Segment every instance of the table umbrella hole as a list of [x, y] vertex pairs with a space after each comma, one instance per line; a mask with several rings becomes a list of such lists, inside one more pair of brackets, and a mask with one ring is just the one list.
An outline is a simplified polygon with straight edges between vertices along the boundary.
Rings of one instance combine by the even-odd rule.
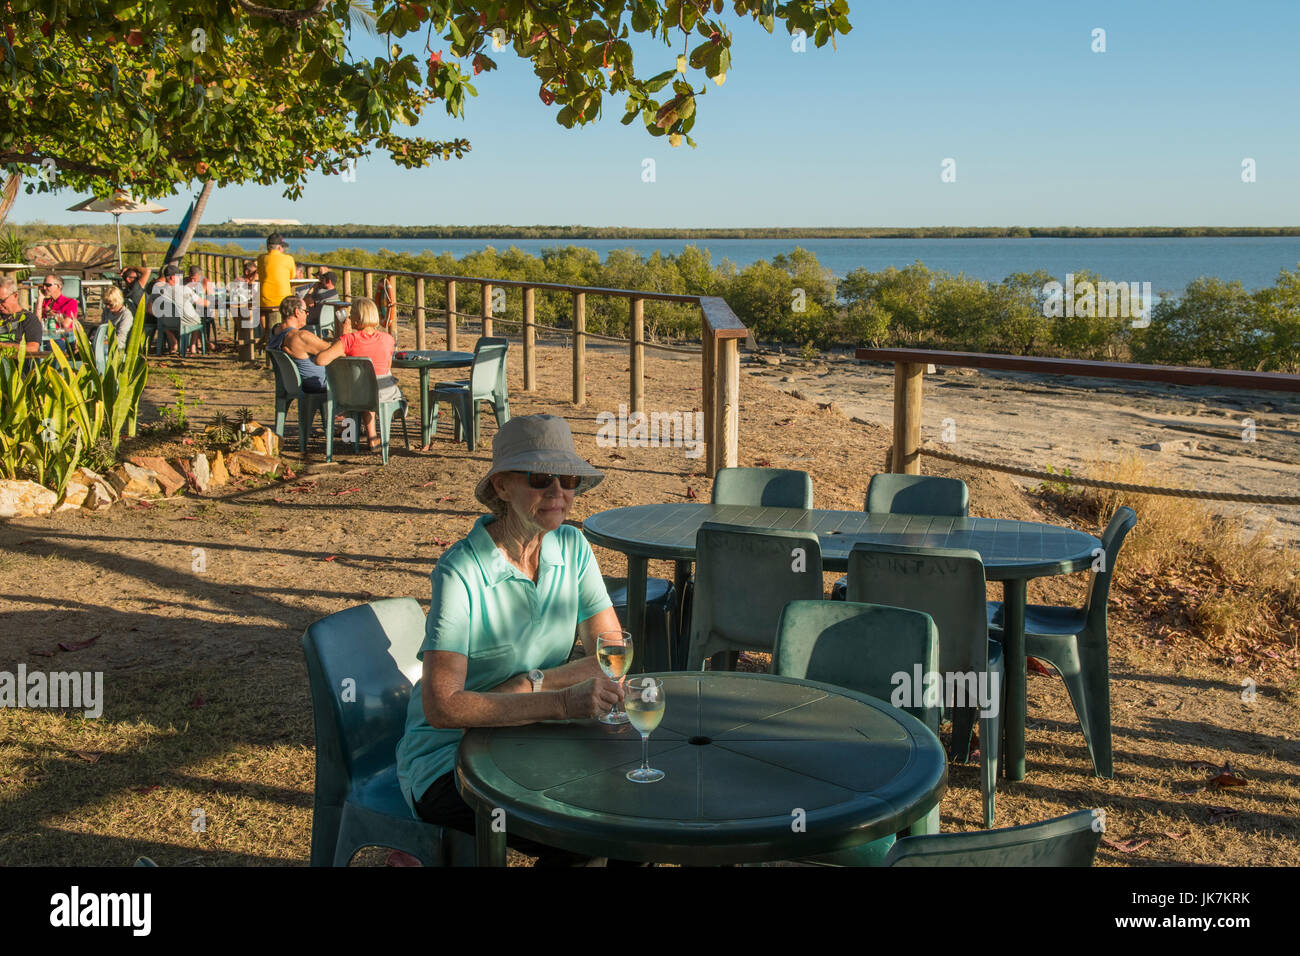
[[710, 744], [713, 740], [709, 737], [705, 736], [693, 736], [689, 738], [688, 743], [699, 746]]

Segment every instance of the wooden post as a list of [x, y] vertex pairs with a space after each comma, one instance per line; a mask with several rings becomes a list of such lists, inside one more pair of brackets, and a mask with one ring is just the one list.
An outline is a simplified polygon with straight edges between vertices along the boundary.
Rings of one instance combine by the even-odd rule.
[[715, 347], [712, 330], [706, 321], [702, 321], [702, 374], [701, 397], [702, 410], [706, 433], [706, 468], [709, 477], [713, 477], [717, 470], [719, 457], [717, 453], [715, 426], [716, 422], [714, 407]]
[[922, 387], [925, 366], [917, 363], [895, 362], [892, 473], [920, 475], [920, 463]]
[[416, 277], [415, 282], [415, 296], [416, 350], [422, 350], [426, 349], [425, 298], [425, 281], [423, 277]]
[[573, 299], [573, 379], [572, 384], [573, 404], [580, 406], [585, 404], [585, 342], [586, 338], [585, 293], [575, 291]]
[[448, 351], [457, 351], [457, 331], [456, 280], [446, 280], [446, 347]]
[[365, 297], [374, 299], [374, 274], [368, 270], [363, 272], [364, 293]]
[[635, 298], [630, 301], [630, 414], [644, 411], [644, 299]]
[[526, 286], [523, 290], [523, 349], [524, 383], [525, 391], [536, 391], [535, 345], [535, 289]]
[[485, 337], [493, 336], [492, 302], [493, 286], [489, 283], [483, 283], [481, 287], [481, 335]]
[[715, 434], [718, 438], [720, 460], [719, 467], [738, 467], [739, 381], [739, 340], [735, 338], [725, 338], [719, 343], [718, 356], [718, 388], [717, 392], [718, 422]]
[[342, 282], [342, 296], [345, 301], [351, 300], [351, 271], [344, 269], [341, 276]]

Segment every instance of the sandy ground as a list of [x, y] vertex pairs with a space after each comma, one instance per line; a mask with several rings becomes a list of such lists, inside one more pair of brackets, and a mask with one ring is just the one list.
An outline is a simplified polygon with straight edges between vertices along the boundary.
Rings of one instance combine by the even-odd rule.
[[[922, 410], [923, 440], [941, 443], [942, 450], [1040, 470], [1069, 468], [1074, 475], [1093, 476], [1097, 461], [1112, 461], [1134, 456], [1163, 474], [1162, 483], [1169, 487], [1255, 494], [1300, 495], [1300, 396], [1286, 393], [1172, 386], [941, 367], [925, 381]], [[848, 416], [891, 427], [893, 406], [892, 367], [862, 364], [841, 355], [808, 363], [795, 356], [768, 353], [747, 363], [747, 371], [755, 378], [822, 403], [834, 399]], [[1216, 511], [1243, 514], [1252, 529], [1274, 522], [1273, 535], [1279, 541], [1300, 542], [1300, 506], [1214, 504]], [[1155, 452], [1142, 446], [1168, 442], [1178, 447]], [[1012, 478], [1026, 488], [1039, 484], [1036, 480]], [[1254, 421], [1253, 441], [1242, 440], [1250, 435], [1245, 420]]]
[[[0, 710], [0, 860], [33, 863], [123, 864], [143, 852], [163, 864], [303, 864], [308, 855], [313, 780], [310, 699], [299, 643], [304, 627], [324, 615], [375, 597], [414, 596], [427, 606], [430, 568], [481, 512], [471, 488], [489, 465], [494, 422], [484, 418], [485, 445], [470, 454], [444, 423], [431, 452], [407, 451], [398, 436], [387, 468], [374, 455], [343, 450], [329, 466], [318, 438], [299, 459], [294, 424], [287, 431], [293, 480], [241, 485], [161, 503], [0, 523], [1, 666], [104, 671], [107, 702], [100, 721], [26, 711]], [[1300, 865], [1298, 710], [1278, 685], [1261, 682], [1255, 703], [1242, 703], [1240, 669], [1194, 669], [1151, 652], [1151, 629], [1140, 602], [1116, 593], [1112, 645], [1116, 778], [1095, 779], [1064, 686], [1055, 677], [1029, 677], [1028, 777], [1024, 782], [998, 784], [998, 825], [1025, 823], [1088, 807], [1105, 807], [1110, 827], [1100, 864], [1205, 863]], [[596, 445], [596, 414], [626, 400], [628, 357], [617, 350], [591, 350], [586, 408], [569, 405], [569, 352], [543, 350], [537, 392], [524, 394], [516, 344], [509, 363], [513, 413], [547, 412], [567, 418], [581, 453], [606, 472], [608, 480], [576, 503], [573, 519], [624, 504], [709, 498], [710, 481], [682, 449], [610, 449]], [[741, 465], [797, 466], [813, 473], [818, 507], [857, 509], [888, 445], [888, 431], [781, 393], [771, 370], [742, 378]], [[1171, 415], [1179, 406], [1170, 398], [1089, 399], [1070, 387], [1059, 403], [1076, 427], [1066, 429], [1046, 393], [1010, 381], [975, 393], [969, 379], [944, 377], [926, 405], [927, 432], [947, 413], [957, 419], [963, 443], [1006, 438], [1005, 410], [1037, 423], [1022, 455], [1041, 462], [1050, 442], [1083, 456], [1086, 432], [1116, 435]], [[228, 351], [202, 359], [158, 361], [146, 394], [146, 420], [177, 398], [166, 372], [183, 376], [196, 421], [247, 404], [263, 422], [272, 420], [270, 372], [237, 363]], [[929, 470], [969, 482], [973, 513], [1067, 523], [1005, 477], [941, 464]], [[698, 363], [653, 352], [647, 358], [648, 408], [691, 412], [699, 403]], [[980, 826], [977, 765], [954, 765], [941, 809], [945, 830]], [[1031, 583], [1031, 602], [1076, 603], [1086, 582], [1077, 576]], [[887, 405], [886, 372], [856, 368], [863, 400], [841, 404], [865, 411]], [[1192, 761], [1229, 762], [1249, 785], [1218, 791]], [[132, 449], [193, 452], [204, 440], [193, 430], [188, 437], [141, 438]], [[1260, 410], [1271, 447], [1289, 413]], [[626, 573], [622, 555], [596, 549], [605, 575]], [[792, 370], [790, 387], [816, 380], [817, 369]], [[190, 824], [194, 807], [206, 808], [207, 829], [197, 833]], [[417, 395], [415, 371], [397, 373], [407, 395]], [[93, 645], [66, 651], [58, 643], [91, 639]], [[671, 577], [669, 565], [653, 563], [650, 573]]]

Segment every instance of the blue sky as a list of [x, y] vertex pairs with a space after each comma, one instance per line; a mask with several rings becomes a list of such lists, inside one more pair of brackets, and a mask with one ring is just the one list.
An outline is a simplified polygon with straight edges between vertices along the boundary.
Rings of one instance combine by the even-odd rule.
[[[837, 45], [796, 54], [782, 25], [772, 37], [750, 22], [734, 23], [733, 67], [722, 87], [709, 83], [695, 128], [696, 150], [649, 137], [639, 123], [623, 128], [620, 97], [591, 128], [563, 130], [539, 99], [532, 67], [509, 52], [497, 55], [501, 70], [480, 76], [464, 122], [430, 111], [418, 131], [435, 138], [467, 137], [474, 147], [466, 158], [407, 172], [379, 158], [359, 163], [355, 183], [319, 176], [296, 204], [271, 187], [231, 187], [214, 193], [205, 220], [282, 215], [308, 222], [428, 224], [569, 224], [658, 227], [1020, 225], [1287, 225], [1300, 220], [1300, 68], [1300, 4], [1283, 0], [1223, 2], [973, 2], [886, 3], [851, 0], [854, 31]], [[70, 222], [80, 218], [64, 210], [81, 196], [63, 191], [54, 198], [22, 195], [11, 214], [12, 221]], [[676, 52], [644, 41], [636, 47], [644, 76], [671, 67]], [[1255, 159], [1257, 182], [1242, 183], [1242, 159]], [[1106, 53], [1092, 52], [1094, 28], [1105, 29]], [[942, 162], [956, 161], [956, 182], [941, 182]], [[645, 158], [655, 159], [655, 182], [641, 182]]]

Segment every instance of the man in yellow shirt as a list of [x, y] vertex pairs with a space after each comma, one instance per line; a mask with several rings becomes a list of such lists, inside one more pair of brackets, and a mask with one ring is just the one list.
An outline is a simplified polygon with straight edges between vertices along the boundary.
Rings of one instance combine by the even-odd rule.
[[285, 242], [282, 236], [277, 233], [268, 237], [267, 242], [268, 251], [257, 258], [257, 274], [260, 285], [260, 298], [262, 321], [262, 341], [266, 339], [267, 316], [273, 314], [285, 297], [291, 294], [292, 290], [291, 280], [296, 272], [296, 265], [292, 257], [285, 253]]

